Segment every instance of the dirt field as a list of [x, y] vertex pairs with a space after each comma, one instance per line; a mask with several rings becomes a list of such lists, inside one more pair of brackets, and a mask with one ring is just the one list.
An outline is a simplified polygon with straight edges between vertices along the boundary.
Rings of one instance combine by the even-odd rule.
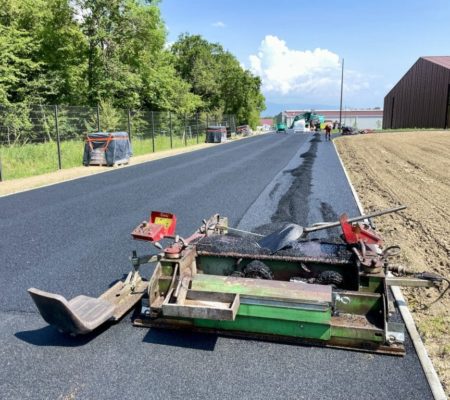
[[[426, 270], [437, 272], [450, 279], [450, 132], [412, 132], [373, 134], [338, 138], [335, 143], [366, 212], [391, 207], [397, 205], [407, 205], [407, 209], [396, 215], [376, 219], [376, 227], [384, 236], [386, 245], [399, 244], [403, 250], [398, 263], [418, 272]], [[426, 305], [438, 297], [439, 293], [436, 289], [404, 289], [411, 310], [426, 347], [448, 395], [450, 394], [450, 292], [439, 302], [427, 309]]]

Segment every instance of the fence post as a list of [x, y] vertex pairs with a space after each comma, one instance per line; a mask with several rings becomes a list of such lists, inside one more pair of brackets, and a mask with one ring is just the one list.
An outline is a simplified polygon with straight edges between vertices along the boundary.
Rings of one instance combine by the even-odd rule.
[[199, 114], [197, 111], [196, 115], [196, 119], [197, 131], [197, 137], [196, 140], [198, 145], [199, 141]]
[[172, 129], [172, 115], [170, 111], [169, 112], [169, 122], [170, 138], [170, 146], [171, 150], [173, 148], [173, 144]]
[[127, 122], [128, 130], [129, 140], [131, 143], [131, 112], [129, 108], [128, 107], [127, 116]]
[[154, 133], [155, 129], [154, 120], [154, 113], [155, 112], [151, 111], [152, 130], [152, 151], [155, 152], [155, 137]]
[[55, 105], [54, 110], [55, 126], [57, 142], [58, 163], [58, 165], [59, 170], [63, 169], [62, 168], [61, 156], [60, 139], [59, 129], [58, 120], [58, 105]]
[[0, 182], [4, 181], [3, 180], [2, 171], [2, 160], [0, 155]]
[[98, 132], [102, 131], [100, 129], [100, 108], [98, 103], [97, 106], [97, 130]]
[[185, 112], [184, 117], [184, 145], [187, 146], [187, 117]]

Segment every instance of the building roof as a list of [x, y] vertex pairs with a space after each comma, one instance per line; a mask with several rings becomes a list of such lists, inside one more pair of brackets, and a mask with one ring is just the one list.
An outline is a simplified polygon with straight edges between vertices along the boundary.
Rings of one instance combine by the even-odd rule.
[[260, 118], [260, 125], [273, 125], [274, 123], [273, 119], [271, 118]]
[[448, 69], [450, 69], [450, 56], [429, 56], [425, 57], [421, 57], [426, 60], [434, 63], [444, 67]]
[[[369, 110], [342, 110], [342, 117], [362, 117], [383, 118], [383, 109], [375, 110], [371, 109]], [[328, 119], [339, 119], [340, 114], [340, 110], [314, 110], [314, 113], [321, 115]], [[297, 115], [299, 115], [312, 110], [287, 110], [282, 113], [288, 117], [294, 117]]]

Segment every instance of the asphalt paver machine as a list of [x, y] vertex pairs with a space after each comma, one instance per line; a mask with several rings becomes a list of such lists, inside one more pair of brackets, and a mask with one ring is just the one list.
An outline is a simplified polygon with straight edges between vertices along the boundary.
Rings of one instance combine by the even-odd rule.
[[[63, 296], [32, 288], [28, 290], [44, 319], [61, 331], [72, 335], [85, 334], [110, 321], [117, 321], [134, 308], [133, 324], [139, 327], [181, 329], [287, 342], [295, 342], [397, 355], [404, 355], [404, 325], [390, 317], [395, 308], [388, 286], [415, 286], [430, 287], [440, 285], [444, 278], [428, 272], [413, 274], [391, 264], [390, 259], [400, 251], [398, 246], [383, 247], [383, 239], [370, 225], [367, 219], [402, 210], [404, 206], [352, 219], [343, 214], [337, 222], [316, 224], [305, 228], [295, 224], [288, 224], [281, 229], [265, 236], [228, 227], [227, 219], [216, 214], [207, 220], [187, 239], [176, 234], [176, 216], [170, 213], [152, 212], [150, 219], [139, 224], [132, 232], [133, 239], [151, 242], [158, 250], [156, 254], [139, 255], [134, 250], [131, 257], [132, 269], [124, 281], [119, 281], [98, 298], [78, 296], [68, 302]], [[343, 234], [335, 240], [307, 238], [309, 233], [339, 226]], [[156, 263], [152, 274], [147, 281], [139, 274], [140, 265]], [[169, 243], [164, 249], [160, 242], [163, 238]]]

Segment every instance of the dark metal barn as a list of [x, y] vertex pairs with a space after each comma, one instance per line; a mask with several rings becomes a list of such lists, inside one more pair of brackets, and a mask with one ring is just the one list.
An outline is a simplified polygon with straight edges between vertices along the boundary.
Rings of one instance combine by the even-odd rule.
[[450, 56], [435, 56], [431, 57], [421, 57], [417, 61], [384, 98], [383, 129], [400, 128], [435, 128], [446, 129], [450, 127]]

